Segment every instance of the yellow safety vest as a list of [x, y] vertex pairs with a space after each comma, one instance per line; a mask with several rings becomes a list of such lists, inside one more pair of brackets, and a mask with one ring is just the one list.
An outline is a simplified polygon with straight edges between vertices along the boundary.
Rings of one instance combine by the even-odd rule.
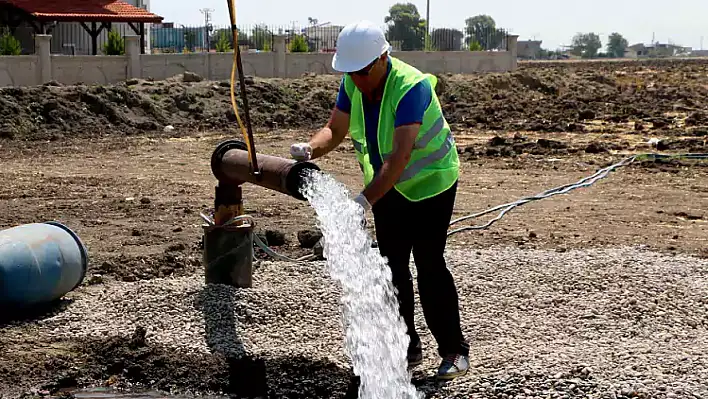
[[[439, 100], [434, 90], [437, 83], [437, 77], [425, 73], [391, 56], [392, 67], [386, 81], [380, 109], [377, 138], [382, 163], [389, 157], [393, 150], [396, 111], [398, 104], [408, 91], [424, 79], [428, 79], [433, 90], [431, 102], [425, 112], [410, 160], [401, 176], [395, 185], [395, 189], [410, 201], [420, 201], [434, 196], [450, 188], [459, 177], [459, 160], [454, 140], [449, 126], [443, 115]], [[364, 175], [364, 184], [369, 185], [374, 177], [374, 171], [369, 159], [365, 129], [362, 93], [356, 87], [350, 76], [345, 75], [345, 90], [351, 102], [351, 108], [349, 132], [354, 145], [358, 161]]]

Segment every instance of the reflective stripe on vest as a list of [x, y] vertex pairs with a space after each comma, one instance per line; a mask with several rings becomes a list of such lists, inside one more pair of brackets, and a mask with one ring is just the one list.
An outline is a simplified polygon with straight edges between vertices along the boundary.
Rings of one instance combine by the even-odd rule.
[[[440, 148], [429, 154], [425, 157], [417, 160], [408, 165], [397, 181], [397, 183], [401, 183], [414, 177], [426, 167], [444, 158], [454, 146], [454, 140], [451, 133], [448, 133], [443, 144]], [[387, 159], [391, 156], [388, 154], [384, 157]]]

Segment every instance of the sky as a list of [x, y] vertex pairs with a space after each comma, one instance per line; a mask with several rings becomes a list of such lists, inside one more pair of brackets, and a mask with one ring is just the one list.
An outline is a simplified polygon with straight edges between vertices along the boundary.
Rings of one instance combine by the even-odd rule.
[[[519, 35], [519, 40], [543, 40], [542, 48], [553, 49], [570, 44], [574, 35], [579, 32], [596, 32], [606, 47], [607, 36], [613, 32], [620, 32], [631, 44], [655, 41], [691, 47], [695, 49], [708, 49], [708, 0], [675, 0], [670, 2], [655, 0], [596, 0], [585, 2], [569, 0], [491, 0], [484, 2], [465, 0], [430, 0], [430, 29], [445, 27], [463, 29], [465, 18], [481, 14], [488, 14], [494, 18], [498, 27], [507, 29], [513, 34]], [[390, 7], [396, 1], [368, 0], [340, 1], [324, 0], [252, 0], [244, 1], [236, 0], [237, 25], [252, 25], [258, 23], [265, 23], [271, 26], [306, 26], [309, 17], [316, 18], [320, 23], [327, 22], [337, 25], [345, 25], [365, 18], [382, 25]], [[204, 15], [200, 12], [201, 8], [212, 8], [212, 25], [229, 25], [228, 0], [149, 0], [151, 11], [165, 18], [165, 22], [173, 22], [186, 25], [203, 25]], [[417, 6], [421, 16], [425, 18], [427, 0], [410, 0]]]

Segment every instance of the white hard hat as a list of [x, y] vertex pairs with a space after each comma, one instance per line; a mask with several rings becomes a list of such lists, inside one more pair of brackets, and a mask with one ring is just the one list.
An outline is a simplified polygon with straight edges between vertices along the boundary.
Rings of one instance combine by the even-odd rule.
[[332, 68], [340, 72], [354, 72], [360, 70], [365, 67], [381, 55], [390, 50], [390, 45], [386, 39], [382, 29], [370, 21], [362, 21], [345, 26], [339, 34], [336, 45], [336, 52], [332, 61]]

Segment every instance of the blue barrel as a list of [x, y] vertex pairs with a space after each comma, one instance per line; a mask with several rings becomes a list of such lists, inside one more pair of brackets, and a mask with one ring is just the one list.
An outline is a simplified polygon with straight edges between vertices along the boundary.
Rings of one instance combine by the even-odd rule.
[[60, 298], [80, 285], [86, 274], [88, 263], [88, 255], [85, 247], [77, 235], [67, 227], [57, 222], [46, 222], [23, 225], [0, 231], [0, 302], [9, 303], [20, 307], [44, 304]]

